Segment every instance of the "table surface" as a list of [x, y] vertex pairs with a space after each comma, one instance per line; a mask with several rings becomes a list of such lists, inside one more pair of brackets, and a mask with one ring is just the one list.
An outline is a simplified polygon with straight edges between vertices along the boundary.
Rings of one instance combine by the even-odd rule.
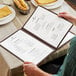
[[[13, 33], [19, 29], [23, 27], [24, 24], [32, 14], [35, 9], [35, 5], [34, 7], [30, 1], [28, 1], [28, 2], [31, 7], [30, 12], [29, 11], [28, 15], [24, 15], [20, 14], [16, 8], [15, 7], [12, 1], [11, 4], [13, 6], [10, 6], [14, 8], [16, 12], [16, 16], [13, 21], [10, 22], [4, 25], [0, 26], [0, 41], [1, 41]], [[2, 64], [2, 66], [6, 65], [5, 69], [0, 70], [0, 76], [12, 76], [10, 75], [15, 76], [9, 73], [13, 72], [12, 71], [16, 69], [24, 63], [22, 62], [18, 59], [12, 55], [4, 49], [1, 47], [0, 48], [0, 57], [1, 55], [0, 59], [0, 63]], [[76, 10], [71, 8], [65, 1], [62, 6], [58, 8], [51, 10], [58, 14], [60, 12], [66, 11], [72, 13], [75, 17], [76, 15]], [[71, 30], [71, 32], [76, 33], [76, 27], [74, 26]], [[65, 50], [68, 46], [67, 44], [66, 46], [62, 46], [64, 47], [60, 49], [60, 51], [63, 50], [65, 47]], [[4, 0], [0, 0], [1, 4]], [[59, 51], [55, 52], [58, 53]], [[6, 64], [3, 64], [1, 63], [5, 63]], [[3, 70], [3, 74], [2, 72]], [[10, 71], [12, 72], [9, 72]]]

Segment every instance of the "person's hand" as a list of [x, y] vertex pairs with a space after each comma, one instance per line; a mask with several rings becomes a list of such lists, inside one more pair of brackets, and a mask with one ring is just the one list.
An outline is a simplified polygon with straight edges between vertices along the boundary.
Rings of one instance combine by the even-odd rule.
[[31, 62], [24, 62], [23, 67], [23, 69], [24, 73], [28, 76], [49, 76], [51, 75], [47, 73], [38, 68], [36, 65]]
[[64, 12], [60, 12], [62, 13], [58, 13], [60, 14], [57, 16], [62, 17], [66, 19], [74, 24], [76, 24], [76, 17], [72, 16], [70, 13]]

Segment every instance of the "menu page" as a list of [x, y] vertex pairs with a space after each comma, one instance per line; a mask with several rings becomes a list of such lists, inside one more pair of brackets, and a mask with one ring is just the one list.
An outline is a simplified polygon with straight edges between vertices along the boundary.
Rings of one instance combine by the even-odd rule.
[[62, 18], [59, 17], [55, 14], [41, 7], [38, 7], [35, 11], [31, 17], [24, 26], [24, 30], [25, 29], [29, 31], [35, 35], [39, 37], [50, 44], [56, 48], [57, 48], [59, 44], [68, 31], [72, 26], [72, 24], [71, 23], [67, 21]]
[[51, 48], [50, 48], [44, 44], [39, 41], [38, 41], [32, 37], [21, 30], [20, 30], [14, 34], [2, 42], [1, 45], [12, 53], [17, 56], [24, 61], [29, 61], [34, 63], [37, 64], [40, 62], [47, 56], [55, 50]]
[[74, 37], [76, 36], [70, 32], [68, 32], [68, 33], [61, 43], [59, 47], [57, 48], [59, 48], [65, 44], [65, 43], [69, 41]]

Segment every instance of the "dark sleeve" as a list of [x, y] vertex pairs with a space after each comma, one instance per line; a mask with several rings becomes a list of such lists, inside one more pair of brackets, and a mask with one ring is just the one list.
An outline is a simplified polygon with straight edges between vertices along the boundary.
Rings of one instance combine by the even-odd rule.
[[76, 76], [76, 37], [74, 37], [71, 41], [69, 50], [68, 51], [68, 55], [66, 61], [65, 67], [64, 71], [63, 76]]
[[72, 72], [72, 76], [76, 76], [76, 67], [75, 65]]

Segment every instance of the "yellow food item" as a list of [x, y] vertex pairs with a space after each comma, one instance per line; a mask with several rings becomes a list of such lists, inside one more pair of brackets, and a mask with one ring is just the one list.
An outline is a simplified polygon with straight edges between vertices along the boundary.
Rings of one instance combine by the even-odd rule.
[[7, 6], [3, 6], [5, 7], [0, 8], [0, 18], [2, 18], [6, 16], [7, 16], [13, 12], [8, 8], [10, 7]]
[[19, 0], [19, 1], [23, 7], [28, 8], [28, 7], [27, 3], [23, 0]]
[[19, 9], [23, 10], [27, 10], [28, 8], [28, 7], [25, 1], [23, 0], [14, 0], [14, 2]]
[[56, 0], [35, 0], [39, 6], [40, 5], [48, 4], [58, 1]]

